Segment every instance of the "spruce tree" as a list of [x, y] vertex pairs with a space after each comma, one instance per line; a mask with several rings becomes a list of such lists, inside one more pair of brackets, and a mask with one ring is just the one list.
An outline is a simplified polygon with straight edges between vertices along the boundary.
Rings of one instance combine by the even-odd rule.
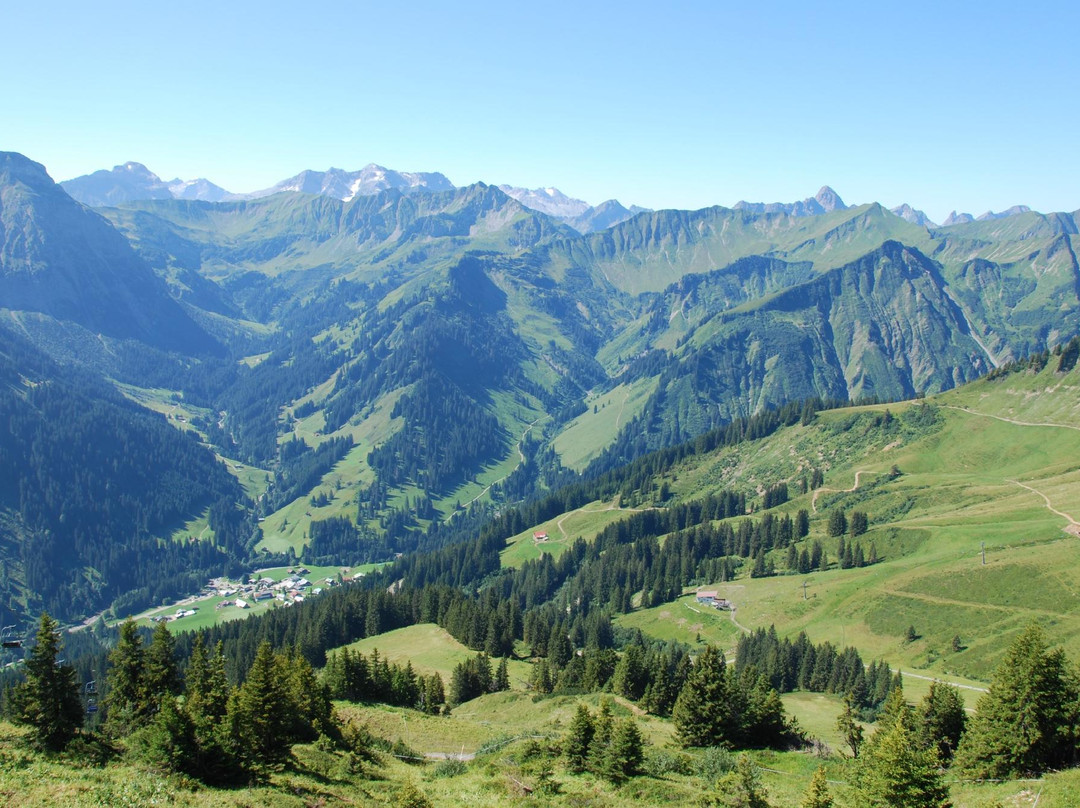
[[879, 728], [867, 745], [860, 759], [856, 775], [856, 786], [860, 804], [876, 806], [902, 806], [906, 808], [944, 808], [948, 803], [948, 788], [943, 779], [936, 750], [921, 747], [914, 729], [911, 710], [905, 704], [894, 717], [891, 723]]
[[[292, 740], [300, 742], [315, 740], [319, 734], [331, 734], [332, 730], [332, 717], [333, 709], [327, 688], [319, 682], [312, 666], [294, 647], [287, 653], [274, 655], [279, 674], [284, 680], [287, 690], [287, 702], [282, 706], [291, 717], [289, 735]], [[405, 669], [407, 682], [403, 687], [409, 691], [406, 697], [407, 706], [412, 706], [419, 700], [415, 679], [410, 666]]]
[[505, 691], [510, 689], [510, 683], [508, 671], [508, 662], [506, 657], [503, 657], [497, 669], [492, 685], [492, 690], [495, 692]]
[[269, 643], [264, 641], [259, 647], [245, 682], [229, 700], [228, 713], [233, 751], [255, 771], [282, 764], [290, 755], [290, 696], [285, 679]]
[[166, 695], [158, 700], [156, 713], [148, 725], [133, 734], [131, 743], [135, 753], [151, 766], [173, 772], [184, 772], [197, 775], [202, 773], [202, 761], [198, 751], [193, 722], [184, 710], [178, 709], [176, 697]]
[[694, 662], [693, 667], [675, 702], [672, 714], [677, 736], [684, 747], [700, 747], [718, 745], [730, 739], [730, 718], [729, 711], [732, 698], [732, 690], [723, 654], [713, 646], [707, 646]]
[[579, 703], [563, 743], [563, 753], [566, 758], [568, 770], [573, 773], [582, 773], [587, 769], [588, 765], [590, 746], [592, 742], [594, 733], [594, 723], [592, 715], [585, 704]]
[[25, 664], [26, 678], [11, 694], [12, 711], [14, 722], [31, 727], [30, 741], [33, 746], [43, 750], [58, 751], [64, 749], [82, 725], [83, 715], [75, 670], [71, 666], [59, 664], [61, 647], [59, 636], [59, 624], [44, 612], [40, 619], [35, 645]]
[[618, 783], [640, 774], [644, 758], [644, 740], [633, 718], [626, 718], [615, 723], [611, 736], [611, 740], [604, 757], [602, 775], [611, 782]]
[[971, 776], [981, 778], [1005, 778], [1036, 773], [1074, 763], [1077, 732], [1077, 686], [1061, 650], [1050, 650], [1042, 630], [1033, 622], [1013, 643], [995, 672], [987, 693], [980, 698], [975, 715], [963, 737], [956, 755], [957, 765]]
[[827, 535], [831, 537], [838, 537], [843, 535], [847, 530], [847, 520], [842, 508], [836, 508], [829, 512], [827, 527]]
[[649, 678], [645, 663], [644, 649], [638, 644], [631, 644], [625, 650], [615, 669], [613, 688], [615, 693], [631, 700], [636, 701], [641, 698]]
[[766, 789], [762, 784], [756, 767], [748, 755], [744, 752], [738, 756], [734, 770], [720, 779], [716, 789], [725, 795], [725, 801], [724, 805], [728, 808], [769, 808]]
[[[553, 688], [553, 684], [550, 669], [546, 660], [540, 659], [533, 667], [531, 678], [531, 683], [535, 692], [541, 694], [547, 694], [552, 692]], [[453, 694], [453, 682], [450, 689]]]
[[434, 673], [424, 681], [423, 694], [423, 705], [424, 711], [430, 714], [437, 714], [445, 702], [445, 692], [443, 682], [439, 673]]
[[148, 712], [156, 712], [158, 703], [162, 698], [178, 696], [181, 691], [181, 680], [175, 654], [175, 641], [164, 622], [159, 622], [154, 631], [150, 646], [146, 649], [142, 682], [144, 690], [144, 704]]
[[[185, 677], [184, 710], [189, 721], [194, 742], [191, 765], [183, 770], [207, 780], [223, 780], [234, 763], [227, 751], [229, 745], [224, 737], [226, 718], [230, 695], [230, 687], [227, 679], [223, 644], [219, 641], [212, 655], [208, 655], [200, 635], [196, 637]], [[170, 717], [159, 714], [156, 722], [168, 727]]]
[[833, 808], [834, 802], [829, 791], [824, 767], [819, 767], [815, 772], [799, 808]]
[[807, 549], [805, 547], [799, 552], [798, 563], [798, 572], [801, 574], [809, 573], [812, 569], [812, 562], [811, 557]]
[[144, 661], [145, 653], [136, 624], [129, 617], [120, 627], [118, 642], [108, 655], [109, 667], [106, 676], [106, 692], [104, 704], [106, 714], [105, 729], [108, 734], [118, 738], [126, 736], [145, 723], [145, 718], [149, 711], [146, 701], [146, 691], [144, 685]]
[[611, 701], [605, 697], [601, 702], [598, 713], [593, 723], [593, 736], [589, 749], [588, 769], [595, 774], [603, 775], [606, 769], [606, 759], [614, 728], [614, 723], [611, 710]]
[[809, 512], [805, 509], [800, 509], [796, 515], [794, 530], [795, 539], [801, 539], [806, 537], [809, 533]]
[[927, 748], [936, 748], [942, 761], [947, 762], [951, 760], [959, 744], [966, 727], [967, 720], [963, 701], [957, 689], [944, 683], [934, 681], [919, 707], [916, 716], [916, 723], [921, 744]]
[[574, 652], [573, 648], [568, 638], [566, 628], [561, 622], [557, 622], [552, 628], [548, 639], [547, 650], [548, 662], [553, 670], [557, 671], [567, 664]]
[[856, 719], [853, 708], [853, 698], [849, 695], [844, 701], [844, 708], [837, 720], [837, 729], [849, 747], [853, 758], [857, 759], [863, 744], [863, 729], [861, 725]]
[[184, 674], [185, 709], [190, 713], [192, 709], [191, 704], [194, 695], [205, 692], [209, 678], [209, 659], [205, 646], [202, 634], [196, 634]]

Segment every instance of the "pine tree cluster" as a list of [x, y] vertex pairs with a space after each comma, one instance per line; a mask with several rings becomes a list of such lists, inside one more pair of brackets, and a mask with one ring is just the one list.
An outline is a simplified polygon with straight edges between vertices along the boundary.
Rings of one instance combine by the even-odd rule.
[[829, 642], [814, 645], [802, 631], [794, 641], [787, 638], [780, 639], [772, 625], [768, 630], [761, 628], [740, 637], [736, 650], [736, 672], [752, 669], [764, 675], [771, 686], [781, 693], [799, 690], [830, 693], [850, 697], [863, 720], [872, 720], [884, 704], [896, 683], [887, 663], [875, 661], [866, 666], [855, 648], [849, 647], [839, 650]]
[[578, 774], [589, 772], [615, 783], [620, 783], [641, 773], [644, 760], [645, 741], [633, 718], [613, 719], [610, 701], [604, 698], [596, 715], [592, 714], [585, 704], [579, 704], [563, 741], [563, 753], [569, 772]]

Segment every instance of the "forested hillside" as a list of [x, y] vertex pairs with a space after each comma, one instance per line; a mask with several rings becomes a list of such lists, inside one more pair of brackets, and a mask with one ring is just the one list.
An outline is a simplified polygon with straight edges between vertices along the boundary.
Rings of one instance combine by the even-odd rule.
[[[378, 561], [444, 540], [449, 520], [475, 525], [494, 512], [745, 419], [805, 401], [897, 401], [953, 388], [1013, 359], [1059, 346], [1077, 329], [1075, 215], [1030, 213], [931, 230], [875, 206], [826, 206], [812, 216], [781, 207], [642, 212], [606, 230], [582, 235], [484, 184], [449, 190], [392, 190], [342, 200], [290, 192], [241, 201], [142, 200], [93, 212], [76, 204], [30, 160], [10, 154], [3, 180], [7, 241], [1, 270], [8, 279], [55, 277], [32, 299], [8, 295], [6, 323], [55, 360], [121, 384], [124, 395], [162, 413], [227, 462], [248, 493], [175, 493], [170, 507], [140, 506], [124, 517], [149, 537], [165, 539], [184, 526], [203, 543], [174, 554], [213, 554], [218, 545], [240, 563], [254, 562], [262, 553], [295, 558], [311, 547], [324, 562]], [[164, 486], [125, 484], [125, 501], [155, 499]], [[134, 602], [160, 596], [146, 581], [126, 580], [112, 595], [141, 590]], [[63, 615], [83, 612], [105, 595], [58, 607]], [[175, 562], [193, 582], [209, 562]], [[224, 499], [237, 506], [239, 516], [217, 507], [210, 525], [208, 503]], [[6, 531], [12, 547], [22, 547], [27, 525]], [[166, 479], [147, 457], [141, 480]], [[65, 567], [46, 565], [37, 574], [68, 579]], [[62, 584], [37, 579], [33, 590], [60, 591]], [[92, 581], [105, 574], [96, 561], [83, 566]], [[44, 479], [35, 454], [26, 479]], [[71, 454], [73, 468], [93, 460]], [[20, 241], [26, 225], [39, 235]]]
[[[1080, 618], [1061, 588], [1072, 580], [1075, 524], [1079, 338], [1059, 350], [1035, 355], [956, 390], [912, 402], [829, 408], [815, 400], [735, 423], [503, 511], [480, 528], [452, 523], [429, 533], [430, 546], [294, 606], [171, 639], [160, 624], [149, 647], [129, 622], [115, 641], [103, 629], [75, 644], [77, 670], [103, 672], [104, 731], [127, 751], [112, 766], [147, 755], [210, 785], [247, 775], [274, 789], [282, 769], [301, 779], [352, 753], [396, 773], [386, 754], [420, 758], [444, 744], [490, 756], [489, 743], [515, 752], [457, 766], [452, 778], [478, 778], [504, 796], [507, 788], [610, 789], [614, 799], [664, 785], [668, 795], [694, 800], [721, 782], [771, 791], [774, 804], [797, 804], [823, 766], [836, 796], [861, 805], [892, 788], [920, 789], [932, 805], [968, 805], [1026, 787], [1015, 778], [1036, 777], [1049, 795], [1066, 793], [1073, 773], [1049, 774], [1075, 761], [1075, 691], [1066, 661], [1080, 650]], [[261, 726], [262, 716], [294, 747], [290, 757], [278, 746], [236, 743], [232, 728]], [[525, 708], [534, 716], [536, 738], [502, 738], [496, 728]], [[160, 673], [168, 659], [189, 660], [185, 700], [173, 700], [183, 686]], [[124, 691], [132, 676], [170, 694], [156, 713], [141, 690]], [[370, 787], [362, 766], [339, 772], [338, 788]], [[1014, 718], [1053, 728], [1037, 737], [1021, 737], [1011, 728]], [[270, 704], [293, 704], [294, 721], [275, 725]], [[366, 736], [338, 722], [359, 716], [378, 729]], [[750, 753], [709, 765], [715, 745]], [[439, 775], [421, 781], [421, 791], [444, 798]], [[9, 715], [28, 722], [20, 695]], [[479, 719], [491, 708], [503, 716], [502, 723]], [[533, 546], [532, 556], [509, 555], [522, 544]], [[587, 515], [606, 517], [574, 533]], [[107, 660], [99, 642], [116, 643]]]
[[160, 417], [121, 397], [114, 389], [84, 372], [61, 368], [19, 337], [0, 328], [0, 417], [7, 428], [0, 432], [0, 464], [5, 470], [0, 495], [5, 524], [3, 596], [5, 626], [20, 619], [24, 612], [46, 610], [68, 619], [102, 609], [123, 595], [121, 609], [153, 603], [198, 589], [208, 575], [221, 573], [246, 556], [253, 535], [221, 531], [214, 542], [162, 543], [158, 537], [172, 531], [191, 514], [223, 501], [228, 509], [242, 508], [245, 498], [235, 478], [200, 444], [193, 432], [181, 433]]

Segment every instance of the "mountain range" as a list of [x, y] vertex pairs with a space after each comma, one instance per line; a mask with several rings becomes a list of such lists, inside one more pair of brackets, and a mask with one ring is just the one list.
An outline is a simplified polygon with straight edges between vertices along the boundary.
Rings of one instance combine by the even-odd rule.
[[[129, 162], [109, 170], [101, 170], [59, 183], [74, 199], [90, 207], [112, 206], [135, 201], [172, 198], [215, 202], [254, 199], [282, 192], [296, 192], [329, 196], [343, 201], [392, 189], [405, 193], [449, 190], [455, 187], [443, 174], [436, 172], [400, 172], [372, 163], [355, 172], [332, 168], [325, 171], [305, 170], [268, 188], [246, 193], [232, 193], [206, 179], [164, 181], [140, 163]], [[502, 184], [498, 188], [527, 207], [562, 221], [582, 233], [604, 230], [650, 209], [632, 205], [628, 208], [613, 198], [594, 206], [582, 200], [570, 197], [554, 187], [531, 189]], [[790, 216], [813, 216], [847, 208], [837, 192], [824, 185], [815, 196], [793, 203], [756, 203], [739, 201], [732, 208], [756, 213], [784, 213]], [[1031, 211], [1027, 206], [1017, 205], [999, 213], [988, 211], [979, 217], [953, 211], [942, 226], [1003, 218]], [[905, 203], [890, 210], [905, 220], [924, 227], [938, 227], [922, 212]]]
[[[1055, 346], [1080, 331], [1080, 272], [1075, 255], [1080, 214], [1013, 210], [1011, 215], [938, 227], [910, 207], [849, 206], [829, 187], [799, 203], [650, 211], [606, 203], [613, 224], [584, 233], [583, 216], [602, 226], [604, 204], [593, 209], [554, 190], [502, 189], [480, 183], [456, 189], [441, 175], [404, 174], [370, 166], [359, 172], [306, 172], [262, 195], [214, 201], [176, 197], [185, 191], [132, 163], [105, 173], [99, 191], [110, 202], [94, 211], [78, 203], [36, 163], [7, 153], [0, 164], [0, 290], [6, 327], [52, 358], [107, 381], [199, 437], [202, 452], [223, 459], [246, 486], [207, 528], [208, 500], [194, 495], [169, 531], [197, 524], [191, 535], [229, 536], [231, 564], [251, 553], [300, 553], [320, 521], [345, 516], [369, 537], [365, 558], [411, 549], [428, 529], [469, 504], [510, 502], [580, 474], [590, 475], [767, 409], [800, 400], [899, 399], [952, 388], [1019, 357]], [[155, 190], [152, 198], [119, 200], [120, 178]], [[232, 512], [250, 520], [238, 528], [221, 516]]]
[[[131, 202], [171, 198], [214, 202], [256, 199], [282, 192], [293, 192], [328, 196], [346, 202], [358, 196], [369, 196], [392, 189], [405, 193], [446, 191], [455, 187], [442, 173], [399, 172], [372, 163], [355, 172], [333, 168], [323, 171], [306, 170], [268, 188], [247, 193], [232, 193], [205, 179], [164, 181], [140, 163], [129, 162], [109, 170], [103, 170], [62, 182], [62, 186], [74, 199], [90, 207], [111, 207]], [[530, 190], [502, 184], [499, 189], [529, 208], [565, 222], [580, 232], [591, 232], [609, 227], [647, 209], [636, 206], [625, 207], [616, 200], [608, 200], [594, 207], [581, 200], [568, 197], [556, 188]]]

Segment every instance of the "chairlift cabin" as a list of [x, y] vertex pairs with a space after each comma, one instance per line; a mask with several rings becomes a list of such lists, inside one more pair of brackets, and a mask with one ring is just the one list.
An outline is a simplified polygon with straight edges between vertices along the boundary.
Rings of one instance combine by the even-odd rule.
[[17, 634], [17, 627], [4, 627], [0, 632], [0, 647], [5, 648], [22, 648], [22, 639]]

